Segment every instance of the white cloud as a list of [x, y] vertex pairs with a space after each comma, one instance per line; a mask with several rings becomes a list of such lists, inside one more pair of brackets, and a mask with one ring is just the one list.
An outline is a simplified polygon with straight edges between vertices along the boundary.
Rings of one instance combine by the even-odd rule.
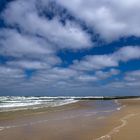
[[115, 67], [119, 65], [119, 62], [123, 62], [128, 61], [134, 59], [140, 59], [140, 47], [138, 46], [125, 46], [127, 47], [123, 47], [117, 51], [111, 54], [101, 55], [89, 55], [87, 56], [83, 59], [79, 61], [77, 60], [75, 60], [73, 65], [71, 67], [75, 69], [82, 70], [87, 70], [91, 71], [89, 70], [102, 69], [108, 67]]
[[[32, 34], [37, 35], [39, 35], [46, 39], [50, 42], [54, 44], [54, 46], [56, 46], [60, 48], [77, 49], [87, 48], [91, 47], [91, 42], [89, 34], [88, 34], [84, 31], [82, 29], [79, 25], [74, 22], [67, 20], [65, 25], [64, 25], [60, 22], [58, 17], [53, 18], [52, 20], [48, 20], [45, 16], [40, 16], [38, 12], [39, 9], [37, 9], [36, 4], [37, 3], [38, 5], [38, 1], [32, 0], [30, 2], [26, 0], [21, 0], [19, 1], [17, 0], [10, 3], [9, 4], [6, 9], [3, 13], [3, 17], [5, 21], [8, 25], [15, 25], [22, 29], [22, 31]], [[43, 8], [45, 7], [41, 7], [39, 8]]]
[[119, 70], [115, 69], [110, 69], [110, 70], [106, 72], [102, 71], [101, 70], [96, 72], [95, 75], [100, 79], [105, 79], [114, 75], [117, 75], [121, 72]]
[[[87, 90], [90, 94], [92, 90], [96, 93], [101, 94], [104, 92], [104, 88], [97, 84], [99, 82], [113, 76], [115, 77], [122, 72], [111, 67], [118, 67], [120, 62], [126, 62], [133, 59], [140, 59], [140, 46], [126, 46], [111, 54], [95, 55], [90, 55], [86, 56], [80, 60], [74, 60], [73, 65], [66, 67], [60, 67], [61, 61], [57, 54], [58, 50], [71, 49], [76, 50], [89, 48], [94, 46], [94, 42], [91, 42], [90, 36], [80, 25], [77, 21], [66, 19], [65, 24], [61, 24], [59, 14], [49, 21], [44, 15], [39, 13], [43, 9], [44, 11], [50, 1], [51, 0], [40, 0], [42, 1], [34, 0], [16, 0], [9, 3], [2, 14], [2, 17], [8, 26], [13, 27], [11, 28], [0, 29], [0, 55], [8, 58], [5, 63], [0, 65], [0, 90], [9, 91], [9, 93], [14, 92], [22, 92], [28, 91], [26, 95], [33, 93], [39, 94], [43, 91], [45, 94], [54, 92], [54, 96], [59, 89], [59, 93], [63, 91], [64, 95], [67, 90], [70, 95], [78, 93], [87, 94]], [[131, 1], [127, 0], [121, 1], [101, 0], [103, 1], [93, 0], [74, 0], [68, 1], [58, 0], [57, 2], [65, 7], [78, 19], [80, 18], [88, 26], [92, 26], [95, 31], [101, 35], [101, 37], [108, 41], [111, 41], [120, 37], [123, 36], [133, 35], [138, 36], [140, 35], [139, 22], [139, 18], [138, 14], [140, 8], [138, 0]], [[126, 74], [123, 81], [115, 81], [108, 86], [108, 92], [112, 88], [123, 88], [135, 86], [138, 89], [140, 79], [139, 76], [139, 70]], [[27, 69], [36, 69], [35, 72], [28, 75], [25, 71]], [[101, 69], [105, 68], [111, 68], [107, 71]], [[38, 7], [39, 2], [43, 2], [39, 5]]]
[[114, 59], [113, 60], [111, 55], [89, 55], [90, 56], [86, 56], [83, 60], [80, 61], [76, 60], [74, 61], [74, 65], [70, 66], [75, 69], [75, 68], [81, 70], [90, 70], [101, 69], [105, 67], [117, 66], [118, 64]]
[[128, 72], [125, 74], [125, 78], [124, 79], [128, 82], [134, 82], [132, 83], [139, 81], [140, 83], [140, 70], [136, 70], [134, 71]]
[[121, 94], [129, 95], [127, 94], [134, 95], [139, 94], [140, 86], [140, 70], [132, 70], [134, 71], [130, 71], [125, 73], [124, 74], [121, 78], [122, 79], [118, 79], [109, 83], [108, 83], [103, 87], [105, 87], [111, 90], [111, 89], [116, 88], [114, 89], [118, 89], [122, 92], [124, 92]]
[[40, 79], [40, 77], [44, 77], [43, 78], [44, 80], [47, 79], [45, 80], [51, 83], [56, 84], [58, 82], [66, 82], [68, 85], [70, 82], [74, 82], [75, 77], [76, 77], [81, 73], [79, 73], [76, 71], [72, 69], [66, 68], [61, 68], [55, 67], [51, 69], [50, 70], [39, 73], [36, 78], [38, 79], [39, 78], [41, 81], [42, 79], [42, 78]]
[[[11, 29], [7, 28], [1, 29], [0, 34], [0, 43], [1, 47], [0, 51], [0, 55], [14, 57], [14, 60], [11, 60], [5, 64], [9, 66], [14, 67], [18, 67], [24, 69], [28, 68], [32, 69], [41, 69], [45, 68], [47, 69], [54, 65], [61, 63], [60, 58], [56, 54], [59, 49], [65, 49], [63, 48], [72, 49], [79, 49], [91, 47], [91, 42], [89, 34], [82, 30], [82, 28], [76, 23], [72, 21], [67, 20], [64, 26], [60, 21], [58, 16], [51, 20], [49, 20], [44, 16], [39, 15], [39, 8], [45, 8], [45, 5], [41, 4], [41, 7], [37, 7], [38, 1], [34, 0], [29, 1], [25, 0], [16, 0], [9, 3], [3, 12], [2, 17], [7, 25], [15, 27]], [[21, 30], [17, 32], [17, 26]], [[47, 1], [46, 5], [50, 2]]]
[[140, 35], [140, 31], [139, 24], [140, 20], [139, 16], [140, 10], [140, 1], [138, 0], [112, 0], [100, 0], [102, 1], [94, 0], [73, 0], [69, 1], [63, 0], [58, 0], [58, 3], [62, 5], [68, 9], [72, 14], [81, 19], [89, 25], [92, 26], [95, 31], [101, 35], [101, 38], [103, 38], [108, 41], [111, 41], [117, 39], [121, 37], [134, 35], [135, 36], [139, 37]]
[[86, 75], [81, 75], [78, 77], [77, 78], [78, 82], [86, 82], [84, 83], [90, 82], [94, 82], [98, 80], [99, 80], [96, 76], [90, 75], [84, 74]]
[[[19, 87], [19, 86], [24, 80], [24, 74], [22, 70], [17, 68], [13, 68], [4, 66], [0, 66], [0, 87], [2, 88], [0, 88], [2, 91], [3, 88], [5, 92], [6, 91], [12, 88], [14, 88]], [[1, 91], [0, 96], [2, 94], [3, 94]]]
[[119, 61], [127, 61], [133, 59], [140, 59], [140, 46], [127, 46], [120, 49], [120, 50], [114, 53], [113, 57], [117, 57], [115, 58]]
[[22, 70], [16, 69], [15, 67], [15, 69], [8, 67], [4, 66], [0, 66], [0, 76], [3, 77], [12, 78], [16, 78], [23, 77], [22, 74], [23, 76]]
[[29, 55], [29, 56], [32, 55], [36, 56], [38, 54], [44, 55], [53, 53], [54, 52], [48, 43], [43, 40], [39, 38], [27, 35], [25, 35], [21, 34], [14, 30], [9, 29], [5, 29], [0, 31], [0, 37], [1, 48], [0, 52], [1, 54], [14, 56]]
[[93, 83], [94, 81], [94, 84], [99, 81], [102, 80], [104, 80], [108, 78], [114, 76], [112, 75], [117, 75], [121, 72], [119, 70], [115, 69], [111, 69], [107, 71], [100, 71], [102, 70], [97, 71], [93, 74], [82, 73], [76, 76], [78, 77], [75, 77], [75, 81], [76, 79], [80, 84], [81, 82], [84, 83], [82, 82], [87, 83]]
[[50, 68], [50, 64], [49, 66], [47, 63], [39, 61], [35, 61], [25, 60], [17, 61], [19, 60], [15, 61], [11, 61], [7, 62], [7, 64], [8, 66], [20, 68], [25, 69], [46, 69]]
[[0, 31], [0, 43], [1, 45], [0, 54], [6, 57], [12, 57], [15, 59], [10, 61], [6, 63], [10, 66], [24, 68], [36, 68], [34, 69], [46, 68], [53, 65], [61, 63], [61, 59], [56, 56], [56, 50], [52, 48], [51, 44], [50, 44], [44, 40], [44, 39], [33, 36], [28, 35], [26, 34], [22, 34], [16, 31], [17, 30], [8, 29], [4, 29]]

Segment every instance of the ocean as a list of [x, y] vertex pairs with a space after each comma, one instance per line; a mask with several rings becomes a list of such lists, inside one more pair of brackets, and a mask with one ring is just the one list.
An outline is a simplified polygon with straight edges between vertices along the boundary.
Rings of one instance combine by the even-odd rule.
[[[67, 97], [69, 96], [50, 97], [44, 96], [40, 97], [32, 96], [28, 97], [22, 96], [1, 96], [0, 99], [0, 118], [1, 116], [0, 125], [0, 132], [4, 130], [9, 130], [21, 128], [38, 127], [36, 126], [44, 125], [45, 127], [51, 127], [55, 124], [59, 123], [62, 125], [64, 125], [66, 121], [67, 123], [71, 122], [70, 125], [73, 121], [78, 120], [74, 123], [78, 123], [79, 120], [81, 124], [85, 124], [85, 126], [90, 128], [91, 123], [88, 127], [87, 122], [92, 122], [94, 126], [98, 121], [100, 125], [103, 119], [107, 117], [114, 112], [118, 111], [120, 110], [122, 106], [116, 101], [118, 100], [103, 100], [102, 101], [103, 97], [93, 97], [89, 96], [85, 97]], [[2, 118], [3, 115], [9, 117], [14, 115], [18, 116], [17, 118], [9, 120], [10, 121], [3, 121], [3, 116]], [[23, 111], [22, 115], [18, 112], [15, 111], [22, 110], [27, 110], [30, 109], [30, 111], [29, 112]], [[50, 110], [52, 107], [51, 112], [47, 114], [47, 106]], [[43, 109], [39, 110], [39, 112], [34, 109], [38, 109], [40, 108], [45, 108], [45, 110]], [[72, 103], [76, 103], [71, 106], [66, 106], [65, 108], [65, 105], [72, 104]], [[30, 116], [28, 119], [28, 113], [30, 112]], [[53, 110], [54, 107], [59, 107], [54, 109]], [[4, 118], [4, 120], [6, 120], [6, 118]], [[52, 125], [48, 126], [48, 124]]]
[[[66, 96], [53, 97], [43, 96], [38, 96], [40, 97], [34, 96], [0, 96], [0, 112], [11, 111], [21, 110], [30, 109], [35, 109], [47, 107], [53, 107], [60, 106], [77, 102], [82, 99], [82, 100], [87, 99], [92, 99], [94, 98], [95, 100], [101, 98], [101, 99], [104, 97], [100, 96], [88, 96], [84, 97]], [[98, 109], [115, 110], [121, 107], [120, 106], [117, 102], [116, 102], [113, 100], [107, 101], [97, 100], [96, 103], [96, 105]]]

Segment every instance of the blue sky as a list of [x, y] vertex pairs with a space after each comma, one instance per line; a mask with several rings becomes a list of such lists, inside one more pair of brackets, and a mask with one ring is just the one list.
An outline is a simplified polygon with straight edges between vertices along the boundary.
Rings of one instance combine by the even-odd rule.
[[71, 96], [104, 95], [112, 96], [115, 95], [140, 95], [140, 24], [139, 14], [140, 12], [140, 4], [139, 0], [99, 0], [73, 0], [69, 1], [63, 0], [1, 0], [0, 5], [0, 95], [43, 95], [50, 96], [67, 95]]

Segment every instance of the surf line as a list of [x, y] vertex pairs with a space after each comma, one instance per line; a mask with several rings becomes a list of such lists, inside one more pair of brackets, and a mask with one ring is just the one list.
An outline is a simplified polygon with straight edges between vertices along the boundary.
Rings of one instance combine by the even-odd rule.
[[42, 120], [34, 122], [25, 123], [17, 125], [13, 125], [3, 126], [4, 127], [0, 126], [0, 131], [2, 131], [6, 129], [8, 129], [20, 127], [30, 126], [42, 123], [48, 122], [47, 118], [46, 120]]
[[129, 114], [119, 120], [122, 122], [121, 125], [120, 125], [116, 127], [107, 134], [98, 138], [94, 139], [93, 137], [93, 140], [111, 140], [111, 136], [114, 134], [119, 132], [119, 130], [127, 124], [127, 121], [128, 119], [137, 115], [140, 115], [139, 113], [135, 114]]
[[0, 131], [2, 131], [4, 128], [5, 127], [0, 127]]

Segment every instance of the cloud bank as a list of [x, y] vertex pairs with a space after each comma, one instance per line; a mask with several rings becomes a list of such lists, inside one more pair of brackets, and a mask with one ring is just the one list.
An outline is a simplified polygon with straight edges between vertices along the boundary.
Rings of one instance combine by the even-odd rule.
[[[111, 52], [101, 45], [99, 48], [98, 44], [108, 44], [123, 38], [132, 37], [140, 37], [139, 21], [140, 3], [138, 0], [132, 0], [134, 1], [126, 0], [122, 1], [104, 0], [99, 1], [95, 0], [73, 0], [69, 1], [63, 0], [54, 1], [48, 0], [16, 0], [7, 3], [4, 9], [0, 14], [0, 20], [4, 23], [0, 30], [0, 95], [113, 95], [132, 94], [133, 91], [138, 94], [140, 82], [139, 69], [128, 70], [131, 68], [128, 68], [125, 71], [120, 67], [132, 61], [139, 61], [140, 59], [140, 44], [134, 45], [122, 45], [121, 47], [111, 46], [115, 49]], [[94, 48], [101, 50], [94, 53]], [[65, 58], [61, 56], [62, 54], [66, 57]]]
[[101, 38], [105, 39], [107, 41], [111, 41], [117, 39], [121, 37], [134, 35], [139, 37], [140, 35], [139, 22], [140, 22], [139, 17], [140, 8], [140, 4], [139, 0], [132, 0], [134, 1], [128, 0], [122, 0], [124, 1], [118, 0], [100, 0], [102, 1], [94, 0], [86, 0], [88, 1], [82, 0], [74, 0], [68, 1], [62, 0], [58, 0], [58, 4], [59, 3], [68, 9], [73, 14], [79, 18], [83, 20], [92, 27], [95, 31], [101, 35]]

